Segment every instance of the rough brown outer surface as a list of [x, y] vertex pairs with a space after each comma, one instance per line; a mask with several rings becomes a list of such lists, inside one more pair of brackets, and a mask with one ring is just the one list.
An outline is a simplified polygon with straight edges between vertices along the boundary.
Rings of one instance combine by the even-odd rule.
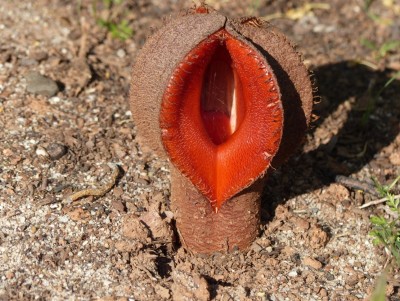
[[163, 94], [170, 80], [170, 76], [180, 62], [183, 60], [187, 53], [208, 36], [223, 27], [226, 21], [225, 17], [216, 13], [210, 13], [208, 14], [190, 14], [172, 20], [150, 37], [147, 41], [138, 55], [135, 63], [133, 67], [130, 97], [131, 110], [137, 127], [140, 142], [154, 150], [159, 156], [164, 157], [165, 153], [161, 141], [161, 136], [159, 124], [159, 113]]
[[[133, 68], [130, 98], [132, 112], [138, 131], [140, 142], [150, 147], [161, 157], [165, 157], [165, 153], [161, 140], [159, 121], [161, 102], [172, 73], [187, 54], [204, 39], [225, 26], [227, 18], [216, 13], [208, 14], [189, 14], [171, 21], [149, 38], [137, 58]], [[231, 251], [235, 246], [242, 250], [248, 248], [257, 236], [259, 228], [260, 195], [262, 191], [262, 180], [256, 182], [232, 199], [224, 203], [218, 213], [214, 213], [209, 201], [196, 189], [192, 183], [171, 164], [171, 192], [172, 206], [183, 245], [188, 249], [197, 253], [212, 253], [218, 251]], [[259, 27], [240, 23], [240, 21], [229, 21], [226, 28], [231, 34], [240, 39], [247, 38], [266, 58], [276, 76], [281, 92], [284, 111], [284, 131], [280, 149], [271, 164], [275, 167], [280, 165], [300, 144], [310, 121], [313, 99], [312, 86], [308, 72], [295, 49], [280, 32], [270, 26]]]
[[237, 20], [228, 22], [226, 29], [231, 32], [234, 31], [238, 32], [244, 36], [254, 44], [266, 58], [277, 78], [282, 96], [282, 101], [284, 112], [284, 126], [282, 139], [279, 151], [273, 160], [271, 165], [276, 167], [283, 163], [297, 148], [301, 143], [310, 122], [313, 102], [313, 88], [309, 73], [300, 56], [296, 51], [294, 47], [281, 32], [267, 23], [260, 27], [248, 24], [242, 24], [240, 20]]
[[194, 187], [192, 183], [175, 168], [171, 164], [171, 206], [174, 213], [182, 244], [187, 249], [195, 253], [209, 254], [220, 251], [224, 252], [231, 251], [236, 248], [243, 250], [248, 248], [256, 238], [259, 232], [260, 218], [260, 196], [263, 188], [262, 181], [258, 181], [230, 200], [224, 203], [218, 213], [214, 212], [208, 200]]

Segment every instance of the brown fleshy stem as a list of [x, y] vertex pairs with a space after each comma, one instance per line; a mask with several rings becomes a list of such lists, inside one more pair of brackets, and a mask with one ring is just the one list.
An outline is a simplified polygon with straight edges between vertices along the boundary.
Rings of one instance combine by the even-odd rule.
[[224, 203], [217, 213], [215, 213], [208, 199], [203, 196], [186, 177], [181, 174], [175, 167], [171, 165], [171, 205], [179, 231], [179, 236], [184, 248], [189, 250], [194, 253], [209, 254], [216, 252], [230, 252], [237, 249], [242, 250], [249, 248], [259, 233], [260, 221], [260, 198], [263, 187], [263, 179], [259, 180], [236, 196]]

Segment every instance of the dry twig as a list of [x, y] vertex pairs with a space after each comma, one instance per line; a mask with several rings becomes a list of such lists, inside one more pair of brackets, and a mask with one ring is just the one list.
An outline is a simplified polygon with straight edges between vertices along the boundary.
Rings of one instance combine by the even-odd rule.
[[372, 184], [362, 181], [357, 180], [349, 177], [338, 175], [335, 179], [336, 183], [338, 183], [348, 188], [349, 189], [356, 190], [360, 190], [368, 193], [375, 196], [379, 196], [378, 192], [376, 191], [374, 186]]
[[[389, 198], [385, 197], [383, 198], [366, 203], [361, 206], [358, 207], [361, 209], [362, 209], [375, 205], [383, 203], [387, 201], [388, 199]], [[400, 199], [400, 193], [399, 195], [395, 195], [394, 197], [395, 201], [396, 199]]]
[[66, 204], [70, 204], [75, 201], [83, 197], [90, 196], [99, 197], [104, 195], [112, 189], [112, 188], [115, 184], [119, 175], [119, 168], [117, 164], [113, 163], [108, 163], [108, 164], [113, 171], [111, 177], [111, 181], [107, 183], [103, 186], [99, 188], [93, 189], [85, 189], [77, 192], [71, 195], [65, 199], [62, 203]]

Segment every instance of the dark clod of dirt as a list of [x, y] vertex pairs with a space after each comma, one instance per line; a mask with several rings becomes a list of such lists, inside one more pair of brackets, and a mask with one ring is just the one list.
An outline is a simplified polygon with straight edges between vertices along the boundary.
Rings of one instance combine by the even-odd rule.
[[42, 95], [44, 96], [51, 97], [55, 95], [59, 92], [59, 88], [56, 82], [49, 78], [40, 74], [39, 72], [33, 71], [27, 74], [25, 78], [26, 78], [27, 84], [27, 91], [31, 93]]
[[46, 60], [48, 57], [48, 53], [44, 51], [36, 51], [31, 53], [30, 57], [38, 62], [39, 62]]
[[66, 146], [58, 143], [51, 143], [46, 149], [47, 152], [51, 160], [57, 160], [64, 156], [67, 153], [67, 149], [68, 150]]

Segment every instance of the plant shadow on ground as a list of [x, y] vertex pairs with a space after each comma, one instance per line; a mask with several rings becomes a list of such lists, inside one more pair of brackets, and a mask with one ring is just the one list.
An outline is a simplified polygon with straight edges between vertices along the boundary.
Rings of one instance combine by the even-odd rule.
[[[375, 71], [365, 66], [349, 61], [344, 61], [338, 63], [319, 66], [313, 70], [318, 91], [315, 95], [322, 100], [315, 107], [314, 113], [320, 118], [312, 126], [311, 135], [315, 134], [316, 146], [309, 151], [299, 155], [295, 155], [278, 170], [268, 177], [262, 201], [262, 221], [264, 225], [272, 220], [275, 214], [275, 208], [290, 198], [318, 189], [335, 182], [335, 176], [340, 175], [348, 176], [357, 172], [372, 160], [383, 148], [391, 143], [399, 133], [400, 105], [398, 98], [400, 94], [400, 80], [395, 80], [386, 88], [382, 91], [381, 96], [377, 95], [394, 74], [394, 70]], [[386, 166], [382, 167], [390, 168], [388, 161]], [[319, 143], [316, 138], [321, 139]]]

